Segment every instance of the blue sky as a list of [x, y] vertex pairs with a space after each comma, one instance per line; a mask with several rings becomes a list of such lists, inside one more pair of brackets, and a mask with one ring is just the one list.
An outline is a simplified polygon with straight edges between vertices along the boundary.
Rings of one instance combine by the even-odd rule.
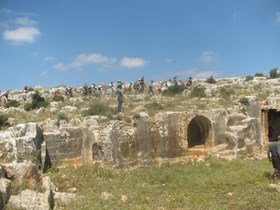
[[178, 79], [185, 80], [190, 76], [194, 78], [207, 78], [211, 75], [215, 78], [252, 76], [260, 72], [267, 75], [271, 69], [280, 67], [280, 0], [274, 0], [107, 0], [0, 0], [0, 90], [22, 89], [24, 85], [33, 86], [54, 87], [61, 84], [76, 86], [80, 86], [86, 83], [107, 83], [119, 80], [130, 82], [144, 76], [146, 81], [152, 80], [157, 81], [166, 80], [178, 75]]

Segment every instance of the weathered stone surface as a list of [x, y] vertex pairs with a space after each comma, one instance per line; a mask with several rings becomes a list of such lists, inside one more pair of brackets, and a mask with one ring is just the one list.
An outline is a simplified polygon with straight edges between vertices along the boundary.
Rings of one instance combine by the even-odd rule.
[[77, 111], [79, 109], [77, 107], [71, 106], [66, 106], [62, 108], [61, 111], [62, 112], [66, 113], [73, 112]]
[[[260, 103], [256, 97], [252, 96], [247, 96], [250, 104], [246, 108], [245, 113], [241, 112], [241, 104], [237, 102], [232, 108], [226, 109], [222, 108], [206, 110], [195, 110], [187, 112], [164, 112], [158, 113], [154, 116], [149, 116], [147, 113], [141, 112], [135, 117], [129, 121], [111, 120], [105, 117], [99, 116], [86, 117], [82, 118], [78, 117], [70, 119], [70, 121], [64, 120], [59, 121], [48, 119], [38, 124], [34, 123], [23, 124], [10, 128], [3, 132], [0, 132], [0, 157], [3, 162], [19, 161], [26, 159], [32, 159], [41, 148], [42, 169], [48, 164], [57, 167], [63, 167], [69, 165], [81, 165], [108, 164], [114, 166], [122, 166], [149, 163], [161, 158], [172, 158], [183, 157], [192, 153], [203, 154], [229, 154], [235, 156], [251, 155], [262, 150], [263, 145], [262, 132], [262, 127], [260, 121]], [[230, 84], [224, 83], [220, 86], [225, 88], [232, 87], [238, 87], [243, 85], [245, 79], [232, 79]], [[212, 93], [219, 90], [217, 85], [201, 84]], [[75, 111], [76, 107], [70, 107], [66, 106], [65, 111]], [[52, 107], [58, 109], [58, 103], [52, 103]], [[143, 97], [143, 94], [135, 97]], [[253, 88], [253, 81], [250, 83]], [[223, 150], [216, 148], [224, 148], [224, 152]]]
[[25, 124], [20, 124], [14, 127], [9, 127], [6, 131], [0, 132], [0, 154], [1, 162], [5, 163], [14, 162], [25, 160], [35, 160], [37, 154], [41, 147], [42, 141], [43, 143], [42, 132], [37, 123], [29, 123]]
[[8, 201], [11, 195], [11, 181], [7, 179], [3, 178], [0, 178], [0, 209], [4, 209], [3, 208]]
[[249, 105], [248, 105], [246, 110], [249, 117], [254, 118], [260, 118], [261, 111], [260, 107], [260, 103], [257, 97], [253, 96], [247, 97], [248, 99]]
[[228, 153], [235, 156], [242, 155], [251, 155], [262, 149], [262, 144], [260, 119], [247, 116], [237, 111], [229, 113], [224, 109], [202, 110], [187, 113], [179, 112], [167, 112], [159, 113], [152, 117], [142, 111], [134, 120], [134, 124], [127, 124], [122, 121], [114, 120], [108, 121], [107, 118], [96, 116], [82, 119], [74, 118], [69, 122], [65, 121], [58, 127], [56, 123], [49, 120], [50, 124], [43, 125], [44, 134], [44, 138], [51, 163], [58, 167], [70, 165], [81, 165], [108, 164], [116, 166], [122, 166], [134, 164], [143, 164], [151, 162], [158, 158], [171, 158], [184, 156], [188, 154], [189, 148], [198, 145], [205, 145], [205, 154], [216, 152], [223, 153], [219, 150], [211, 149], [227, 143], [226, 150], [232, 150]]
[[20, 188], [25, 188], [34, 189], [40, 182], [42, 177], [37, 168], [36, 165], [31, 162], [27, 161], [25, 161], [21, 163], [15, 163], [5, 164], [2, 166], [4, 171], [5, 177], [6, 178], [11, 180]]
[[83, 133], [81, 128], [79, 127], [75, 128], [71, 127], [67, 128], [64, 128], [60, 129], [54, 133], [46, 132], [44, 132], [44, 139], [46, 143], [49, 156], [53, 165], [56, 166], [65, 165], [63, 166], [72, 165], [81, 165], [82, 163], [82, 157]]
[[62, 207], [71, 202], [75, 202], [78, 198], [76, 194], [74, 193], [58, 192], [53, 192], [53, 200], [55, 208], [55, 209], [59, 209], [59, 207]]
[[44, 193], [37, 192], [29, 189], [25, 189], [18, 194], [16, 195], [12, 195], [9, 200], [8, 204], [5, 206], [9, 209], [15, 209], [34, 210], [47, 210], [51, 209], [48, 199]]

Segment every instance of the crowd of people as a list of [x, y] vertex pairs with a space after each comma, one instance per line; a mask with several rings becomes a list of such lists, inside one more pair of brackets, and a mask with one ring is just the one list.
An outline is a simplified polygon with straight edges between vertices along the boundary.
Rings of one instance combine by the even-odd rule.
[[[94, 82], [89, 85], [86, 82], [83, 86], [83, 96], [92, 96], [99, 97], [104, 96], [113, 97], [117, 96], [118, 102], [118, 111], [121, 112], [122, 108], [123, 95], [125, 92], [132, 93], [142, 93], [146, 92], [149, 96], [153, 96], [157, 94], [161, 94], [165, 90], [174, 85], [185, 85], [187, 88], [192, 86], [192, 76], [186, 81], [181, 80], [177, 81], [177, 77], [175, 77], [166, 81], [161, 81], [156, 83], [152, 80], [146, 83], [143, 76], [134, 82], [130, 82], [126, 83], [119, 80], [115, 83], [111, 81], [108, 85], [103, 83], [96, 85]], [[55, 96], [64, 95], [67, 97], [74, 97], [74, 92], [73, 87], [67, 86], [68, 87], [54, 89], [56, 90], [51, 93]], [[25, 85], [23, 89], [22, 98], [25, 101], [30, 98], [32, 98], [33, 89]], [[9, 90], [0, 94], [0, 102], [7, 102], [9, 99]], [[75, 89], [75, 94], [77, 94], [76, 91]]]

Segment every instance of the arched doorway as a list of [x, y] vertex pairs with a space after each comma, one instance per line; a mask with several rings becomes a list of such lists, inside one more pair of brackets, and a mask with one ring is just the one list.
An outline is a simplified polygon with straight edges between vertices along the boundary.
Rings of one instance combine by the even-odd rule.
[[192, 120], [191, 120], [188, 126], [188, 134], [187, 138], [188, 144], [188, 148], [190, 148], [194, 147], [198, 145], [205, 145], [210, 133], [211, 129], [211, 123], [209, 119], [203, 116], [196, 115]]

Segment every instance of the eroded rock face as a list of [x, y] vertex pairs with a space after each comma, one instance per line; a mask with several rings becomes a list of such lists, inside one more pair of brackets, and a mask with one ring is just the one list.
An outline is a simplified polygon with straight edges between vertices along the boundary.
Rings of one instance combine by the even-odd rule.
[[43, 140], [42, 135], [42, 131], [37, 123], [28, 123], [26, 124], [20, 124], [14, 127], [9, 127], [6, 131], [0, 132], [0, 158], [2, 163], [19, 162], [23, 160], [35, 160], [38, 153], [41, 147]]
[[235, 157], [252, 155], [261, 151], [263, 146], [262, 134], [262, 127], [260, 121], [260, 103], [256, 97], [248, 97], [249, 104], [246, 108], [246, 113], [241, 112], [238, 106], [228, 109], [197, 110], [189, 112], [163, 112], [151, 117], [147, 113], [141, 112], [134, 118], [128, 122], [117, 120], [110, 120], [105, 117], [99, 116], [94, 116], [82, 118], [72, 118], [69, 122], [65, 120], [60, 121], [48, 119], [40, 124], [34, 123], [22, 124], [8, 129], [0, 133], [0, 157], [3, 162], [16, 162], [25, 159], [30, 160], [34, 159], [39, 149], [41, 156], [38, 160], [42, 160], [43, 171], [46, 165], [51, 165], [55, 167], [64, 167], [70, 165], [93, 165], [97, 164], [101, 165], [105, 164], [113, 166], [122, 166], [149, 163], [161, 158], [176, 158], [189, 155], [191, 150], [199, 146], [204, 149], [203, 154], [215, 154], [223, 156], [228, 155]]
[[[36, 166], [30, 162], [26, 161], [22, 163], [2, 164], [4, 177], [0, 177], [0, 209], [24, 209], [28, 210], [33, 209], [47, 210], [56, 208], [58, 209], [68, 203], [73, 201], [78, 198], [76, 194], [76, 190], [74, 188], [70, 189], [72, 193], [66, 192], [63, 193], [55, 191], [55, 187], [51, 181], [49, 177], [41, 175]], [[29, 185], [31, 180], [32, 186]], [[12, 188], [14, 189], [12, 193]]]
[[[262, 150], [261, 126], [258, 112], [256, 112], [258, 105], [256, 100], [250, 116], [237, 112], [229, 112], [225, 109], [205, 110], [200, 110], [193, 112], [186, 113], [180, 112], [169, 112], [159, 113], [152, 117], [145, 113], [141, 113], [129, 124], [122, 121], [114, 120], [109, 121], [102, 117], [89, 117], [82, 119], [73, 119], [69, 122], [63, 122], [59, 127], [47, 125], [43, 125], [43, 130], [47, 130], [43, 134], [49, 156], [52, 164], [57, 167], [61, 167], [69, 165], [81, 165], [108, 164], [114, 166], [122, 166], [138, 164], [144, 164], [152, 162], [159, 158], [172, 158], [186, 156], [190, 149], [199, 145], [204, 145], [205, 149], [205, 154], [210, 154], [230, 155], [234, 157], [252, 155]], [[51, 125], [55, 123], [48, 121]], [[224, 148], [222, 150], [215, 148]]]

